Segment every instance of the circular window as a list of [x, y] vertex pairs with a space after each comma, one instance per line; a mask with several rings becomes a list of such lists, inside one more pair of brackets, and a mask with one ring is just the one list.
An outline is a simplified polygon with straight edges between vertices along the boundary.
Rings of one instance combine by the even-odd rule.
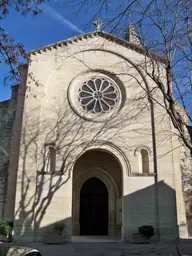
[[118, 91], [115, 85], [109, 80], [105, 78], [101, 77], [100, 78], [96, 77], [93, 77], [86, 81], [85, 81], [79, 89], [79, 93], [78, 98], [81, 105], [84, 109], [91, 112], [96, 114], [99, 113], [104, 113], [108, 112], [116, 106], [119, 98]]
[[73, 79], [69, 87], [68, 92], [68, 96], [69, 102], [71, 106], [76, 113], [82, 117], [92, 121], [104, 121], [109, 118], [111, 118], [113, 114], [117, 113], [120, 108], [121, 104], [122, 95], [120, 87], [116, 83], [116, 82], [109, 77], [104, 74], [99, 74], [96, 72], [87, 72], [89, 73], [79, 75]]

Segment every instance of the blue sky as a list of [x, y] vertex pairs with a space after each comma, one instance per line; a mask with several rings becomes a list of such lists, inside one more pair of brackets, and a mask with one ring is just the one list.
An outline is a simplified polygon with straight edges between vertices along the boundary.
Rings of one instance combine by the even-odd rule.
[[[96, 0], [88, 0], [89, 6], [84, 8], [78, 15], [74, 15], [78, 8], [78, 6], [74, 7], [67, 7], [63, 4], [68, 0], [45, 0], [45, 3], [40, 7], [44, 10], [44, 14], [39, 15], [34, 18], [30, 15], [25, 17], [12, 9], [5, 20], [1, 20], [1, 25], [7, 33], [11, 35], [16, 41], [21, 43], [24, 45], [26, 52], [55, 42], [78, 35], [82, 31], [85, 33], [95, 30], [95, 28], [92, 24], [94, 15], [100, 7], [100, 1]], [[124, 0], [110, 0], [107, 7], [103, 6], [103, 10], [96, 15], [103, 20], [109, 20], [116, 16], [120, 6], [120, 2], [124, 3]], [[3, 64], [0, 64], [0, 101], [6, 100], [10, 98], [11, 92], [10, 87], [5, 87], [3, 82], [8, 72], [8, 67]], [[120, 27], [126, 30], [130, 20], [129, 15], [120, 21], [124, 26]], [[122, 35], [127, 31], [122, 31], [120, 28], [115, 31], [112, 31], [113, 34]], [[155, 39], [154, 30], [146, 31], [150, 38]], [[190, 93], [186, 100], [191, 106], [191, 93]], [[103, 30], [111, 32], [109, 27], [106, 28], [104, 24]]]
[[[39, 15], [34, 18], [29, 14], [26, 18], [19, 13], [11, 9], [9, 14], [5, 20], [1, 21], [1, 25], [7, 33], [11, 35], [16, 41], [22, 43], [27, 51], [65, 39], [71, 37], [75, 36], [81, 33], [80, 31], [87, 32], [95, 30], [95, 28], [92, 24], [91, 20], [93, 13], [90, 9], [89, 12], [80, 14], [74, 17], [75, 8], [69, 7], [67, 8], [63, 6], [62, 1], [54, 0], [47, 2], [41, 7], [44, 11], [44, 14]], [[6, 100], [10, 98], [11, 92], [10, 87], [5, 87], [3, 84], [3, 78], [7, 75], [8, 71], [8, 67], [3, 64], [0, 64], [1, 71], [0, 74], [0, 101]], [[104, 18], [105, 14], [100, 14], [99, 16]], [[71, 24], [70, 21], [74, 21]]]

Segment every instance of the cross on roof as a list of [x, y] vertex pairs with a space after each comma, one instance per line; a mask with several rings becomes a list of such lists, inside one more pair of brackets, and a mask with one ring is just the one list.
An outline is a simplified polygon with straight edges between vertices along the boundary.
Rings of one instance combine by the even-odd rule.
[[103, 22], [103, 21], [98, 18], [97, 20], [93, 22], [93, 25], [96, 26], [97, 31], [101, 31], [101, 28], [104, 23]]

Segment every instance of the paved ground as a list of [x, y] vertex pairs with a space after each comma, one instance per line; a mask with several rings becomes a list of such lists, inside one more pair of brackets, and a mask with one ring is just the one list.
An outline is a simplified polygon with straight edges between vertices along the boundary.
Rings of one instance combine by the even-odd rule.
[[54, 245], [34, 244], [30, 244], [29, 246], [37, 249], [41, 252], [42, 256], [146, 256], [151, 255], [149, 256], [157, 255], [162, 256], [160, 255], [167, 256], [177, 256], [179, 255], [175, 244], [159, 244], [139, 245], [135, 245], [123, 243], [68, 243], [61, 245]]
[[[97, 243], [93, 242], [89, 243], [81, 242], [72, 243], [68, 243], [60, 245], [33, 244], [20, 244], [20, 246], [24, 246], [32, 248], [38, 249], [43, 256], [157, 256], [155, 255], [162, 256], [192, 256], [192, 239], [186, 243], [174, 244], [170, 243], [166, 243], [162, 244], [160, 243], [143, 245], [141, 244], [131, 244], [118, 242], [116, 243]], [[9, 244], [3, 244], [6, 246]], [[11, 246], [11, 243], [8, 245]]]

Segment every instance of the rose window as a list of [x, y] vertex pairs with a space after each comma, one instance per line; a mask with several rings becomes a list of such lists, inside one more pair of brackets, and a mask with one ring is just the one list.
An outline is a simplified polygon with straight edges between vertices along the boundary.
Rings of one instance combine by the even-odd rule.
[[116, 85], [106, 78], [91, 77], [90, 79], [83, 83], [79, 90], [78, 97], [78, 99], [82, 107], [86, 110], [93, 113], [104, 113], [108, 112], [114, 108], [117, 104], [119, 99], [118, 89], [117, 89]]

